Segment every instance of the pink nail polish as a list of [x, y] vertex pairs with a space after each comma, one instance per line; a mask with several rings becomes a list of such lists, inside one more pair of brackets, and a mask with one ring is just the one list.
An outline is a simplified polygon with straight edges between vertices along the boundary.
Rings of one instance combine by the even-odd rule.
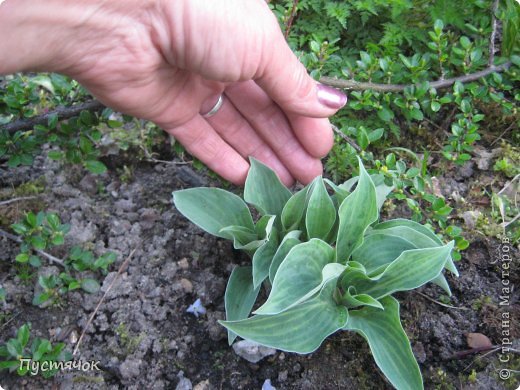
[[317, 88], [317, 96], [320, 103], [330, 108], [334, 109], [338, 109], [344, 106], [347, 102], [347, 96], [341, 91], [332, 87], [318, 83]]

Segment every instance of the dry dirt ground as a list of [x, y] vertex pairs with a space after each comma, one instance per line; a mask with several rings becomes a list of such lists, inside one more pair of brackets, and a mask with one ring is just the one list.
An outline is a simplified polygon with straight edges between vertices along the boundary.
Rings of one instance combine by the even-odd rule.
[[[4, 342], [15, 334], [17, 328], [27, 322], [31, 322], [33, 335], [67, 343], [67, 349], [72, 350], [88, 319], [130, 252], [135, 249], [128, 266], [109, 291], [80, 345], [78, 359], [100, 361], [100, 371], [82, 371], [61, 372], [47, 381], [39, 376], [18, 377], [5, 371], [0, 372], [0, 385], [5, 389], [191, 389], [260, 389], [267, 378], [278, 389], [391, 389], [377, 368], [363, 339], [358, 335], [344, 332], [333, 335], [314, 353], [306, 356], [278, 352], [254, 364], [242, 359], [227, 345], [226, 334], [216, 320], [224, 318], [224, 293], [227, 279], [234, 265], [248, 263], [248, 258], [233, 250], [230, 243], [207, 235], [186, 220], [171, 205], [171, 192], [176, 189], [219, 184], [186, 165], [134, 163], [128, 158], [113, 158], [105, 161], [111, 169], [102, 176], [85, 175], [80, 168], [66, 166], [38, 157], [33, 168], [0, 169], [0, 189], [12, 188], [37, 179], [46, 184], [40, 198], [0, 209], [4, 229], [8, 229], [7, 222], [29, 209], [54, 211], [73, 227], [67, 237], [66, 248], [78, 243], [100, 255], [109, 250], [119, 255], [106, 277], [101, 276], [101, 292], [88, 294], [78, 290], [65, 295], [61, 301], [44, 309], [31, 305], [36, 278], [27, 283], [20, 281], [13, 263], [19, 244], [0, 237], [0, 281], [7, 293], [0, 329], [0, 341]], [[399, 294], [402, 319], [422, 371], [426, 389], [517, 389], [519, 376], [506, 380], [500, 379], [500, 369], [519, 369], [519, 356], [510, 352], [508, 364], [500, 362], [498, 351], [485, 354], [457, 354], [468, 349], [466, 334], [473, 332], [485, 334], [499, 347], [502, 342], [502, 313], [507, 312], [518, 320], [518, 290], [512, 293], [509, 306], [499, 306], [503, 278], [500, 265], [501, 242], [477, 235], [458, 265], [461, 275], [459, 279], [449, 278], [453, 293], [449, 308], [427, 299], [424, 294], [437, 300], [442, 293], [438, 287], [429, 285], [416, 292]], [[198, 318], [185, 311], [199, 297], [208, 312]], [[518, 321], [509, 323], [510, 338], [516, 349], [520, 349]], [[48, 274], [61, 271], [54, 265], [45, 263], [37, 273]], [[508, 275], [511, 285], [519, 285], [518, 273]], [[440, 183], [441, 187], [465, 184], [452, 178], [449, 183]], [[64, 256], [66, 251], [58, 249], [53, 255]], [[122, 174], [124, 164], [131, 168]], [[392, 217], [399, 216], [399, 210], [394, 210]]]

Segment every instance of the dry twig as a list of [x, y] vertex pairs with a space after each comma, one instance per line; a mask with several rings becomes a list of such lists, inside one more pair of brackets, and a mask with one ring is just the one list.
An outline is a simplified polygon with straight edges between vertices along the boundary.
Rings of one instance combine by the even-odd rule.
[[469, 308], [463, 307], [458, 307], [446, 304], [443, 303], [436, 300], [425, 294], [418, 291], [415, 291], [415, 293], [416, 293], [428, 300], [441, 306], [452, 309], [463, 310], [470, 310]]
[[39, 196], [29, 196], [25, 197], [20, 197], [7, 200], [3, 201], [0, 202], [0, 206], [3, 206], [20, 201], [36, 199]]
[[358, 152], [361, 152], [362, 149], [360, 147], [354, 140], [342, 132], [337, 126], [333, 125], [332, 126], [333, 131], [348, 143]]
[[92, 313], [89, 318], [82, 332], [74, 349], [73, 354], [74, 356], [78, 351], [81, 343], [88, 328], [92, 322], [109, 292], [115, 284], [121, 274], [126, 268], [128, 265], [130, 260], [137, 249], [138, 248], [134, 248], [125, 260], [120, 266], [116, 275], [106, 290]]

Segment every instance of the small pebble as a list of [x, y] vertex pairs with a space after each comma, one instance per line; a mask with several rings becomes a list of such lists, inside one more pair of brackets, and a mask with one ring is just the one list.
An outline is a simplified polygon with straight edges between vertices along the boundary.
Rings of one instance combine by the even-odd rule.
[[182, 258], [178, 263], [179, 267], [184, 270], [187, 270], [189, 268], [189, 264], [187, 258]]
[[[188, 279], [184, 278], [183, 277], [180, 281], [182, 288], [186, 293], [192, 293], [193, 289], [193, 285], [192, 284]], [[199, 300], [200, 302], [200, 299]]]

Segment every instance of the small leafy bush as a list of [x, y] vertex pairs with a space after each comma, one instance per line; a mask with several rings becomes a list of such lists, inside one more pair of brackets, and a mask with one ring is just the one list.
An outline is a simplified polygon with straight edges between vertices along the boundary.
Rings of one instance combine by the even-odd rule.
[[[11, 372], [16, 371], [19, 376], [24, 376], [29, 372], [29, 368], [27, 364], [21, 364], [21, 358], [30, 359], [35, 362], [40, 362], [47, 361], [51, 362], [60, 361], [68, 361], [73, 357], [67, 350], [66, 352], [64, 343], [58, 343], [53, 346], [49, 340], [41, 338], [34, 338], [30, 344], [30, 324], [25, 324], [17, 330], [16, 337], [9, 339], [5, 344], [0, 346], [0, 370], [8, 370]], [[41, 371], [42, 376], [46, 378], [52, 377], [57, 373], [57, 369]]]
[[35, 267], [41, 266], [41, 260], [36, 251], [40, 250], [44, 250], [53, 246], [62, 245], [64, 242], [64, 236], [70, 229], [70, 225], [66, 224], [62, 224], [58, 216], [53, 213], [46, 213], [41, 211], [36, 214], [32, 212], [28, 212], [23, 220], [11, 226], [14, 231], [21, 236], [22, 240], [21, 247], [21, 253], [16, 256], [17, 263], [28, 263]]
[[[458, 276], [451, 254], [455, 243], [444, 244], [429, 228], [411, 220], [395, 219], [383, 222], [379, 221], [379, 210], [392, 188], [384, 184], [382, 175], [369, 175], [359, 160], [360, 175], [340, 185], [319, 177], [294, 195], [281, 183], [275, 173], [258, 161], [251, 159], [251, 168], [246, 181], [243, 200], [236, 195], [218, 188], [196, 188], [173, 192], [173, 201], [178, 210], [199, 227], [216, 236], [232, 240], [235, 248], [243, 250], [252, 257], [252, 266], [238, 266], [232, 272], [225, 294], [226, 320], [220, 323], [228, 329], [228, 340], [231, 345], [236, 336], [285, 351], [305, 354], [315, 351], [326, 337], [339, 330], [356, 331], [367, 340], [377, 364], [394, 386], [399, 389], [419, 389], [423, 387], [421, 373], [399, 319], [399, 302], [390, 294], [417, 288], [431, 281], [451, 293], [443, 272], [444, 268]], [[263, 283], [269, 291], [267, 300], [250, 315]], [[260, 217], [255, 223], [246, 202], [258, 211]]]
[[[85, 250], [78, 246], [72, 247], [68, 256], [63, 262], [64, 271], [57, 275], [39, 276], [38, 283], [42, 289], [41, 293], [36, 294], [32, 303], [37, 306], [49, 301], [53, 302], [58, 298], [68, 292], [80, 288], [89, 293], [96, 293], [100, 287], [99, 283], [96, 279], [89, 277], [82, 278], [75, 275], [84, 272], [99, 272], [105, 276], [108, 272], [108, 268], [116, 259], [116, 254], [108, 251], [96, 259], [91, 251]], [[29, 265], [36, 268], [42, 266], [41, 256], [47, 254], [43, 251], [65, 244], [65, 235], [70, 231], [70, 225], [62, 224], [58, 214], [41, 211], [37, 213], [28, 212], [20, 222], [11, 225], [12, 229], [18, 234], [21, 242], [20, 252], [15, 259], [18, 265]]]

